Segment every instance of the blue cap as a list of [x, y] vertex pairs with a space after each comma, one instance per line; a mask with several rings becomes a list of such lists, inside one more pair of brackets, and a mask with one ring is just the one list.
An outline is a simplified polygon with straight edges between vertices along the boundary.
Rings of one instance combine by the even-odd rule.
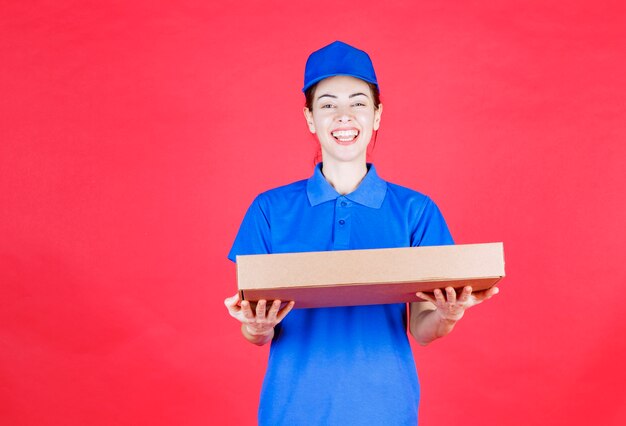
[[373, 65], [369, 55], [365, 52], [340, 41], [336, 41], [314, 52], [308, 57], [305, 68], [303, 92], [316, 83], [326, 78], [338, 75], [345, 75], [355, 77], [374, 84], [379, 88]]

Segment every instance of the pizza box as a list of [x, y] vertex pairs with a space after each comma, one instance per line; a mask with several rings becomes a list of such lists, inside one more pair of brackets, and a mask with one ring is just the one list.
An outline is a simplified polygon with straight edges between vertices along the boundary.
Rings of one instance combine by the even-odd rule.
[[459, 290], [468, 285], [475, 291], [491, 288], [505, 276], [503, 242], [492, 243], [334, 251], [249, 255], [240, 255], [236, 258], [238, 289], [242, 300], [254, 302], [263, 299], [270, 301], [278, 299], [284, 302], [295, 300], [295, 308], [309, 308], [416, 302], [423, 300], [414, 295], [418, 291], [431, 292], [435, 289], [451, 286]]

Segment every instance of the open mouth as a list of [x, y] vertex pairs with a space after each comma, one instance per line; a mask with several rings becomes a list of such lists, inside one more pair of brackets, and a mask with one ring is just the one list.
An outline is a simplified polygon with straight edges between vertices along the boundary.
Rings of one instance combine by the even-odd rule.
[[356, 140], [360, 132], [356, 129], [348, 129], [346, 130], [337, 130], [330, 133], [339, 143], [350, 143]]

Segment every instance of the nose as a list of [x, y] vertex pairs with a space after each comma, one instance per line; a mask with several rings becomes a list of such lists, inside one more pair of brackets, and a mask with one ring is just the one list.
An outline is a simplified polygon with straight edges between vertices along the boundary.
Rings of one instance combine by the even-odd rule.
[[349, 108], [343, 107], [337, 109], [337, 120], [342, 123], [350, 122], [352, 120], [352, 116], [350, 111]]

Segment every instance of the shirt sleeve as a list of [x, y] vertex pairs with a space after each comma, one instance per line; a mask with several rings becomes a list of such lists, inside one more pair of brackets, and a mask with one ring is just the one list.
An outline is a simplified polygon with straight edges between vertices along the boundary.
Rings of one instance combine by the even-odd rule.
[[453, 245], [454, 241], [443, 216], [436, 204], [428, 197], [425, 205], [418, 220], [414, 231], [411, 237], [411, 246]]
[[261, 206], [260, 196], [257, 196], [248, 209], [241, 224], [234, 242], [228, 256], [231, 261], [236, 262], [236, 255], [266, 254], [271, 253], [271, 229], [267, 214]]

